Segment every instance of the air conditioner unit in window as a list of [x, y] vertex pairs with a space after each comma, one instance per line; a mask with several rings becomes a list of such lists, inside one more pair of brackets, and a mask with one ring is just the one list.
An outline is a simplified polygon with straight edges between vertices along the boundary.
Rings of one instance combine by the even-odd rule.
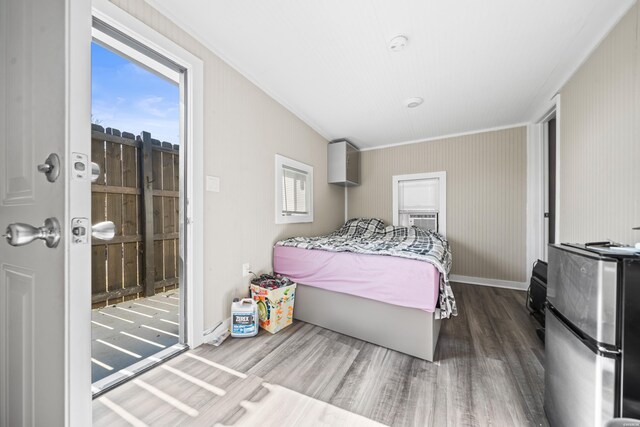
[[434, 213], [409, 214], [409, 225], [418, 227], [424, 229], [430, 230], [438, 232], [438, 212]]

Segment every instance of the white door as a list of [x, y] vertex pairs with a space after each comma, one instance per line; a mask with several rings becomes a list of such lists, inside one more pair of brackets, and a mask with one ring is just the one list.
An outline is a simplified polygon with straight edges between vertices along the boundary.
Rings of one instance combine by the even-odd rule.
[[[90, 425], [90, 245], [71, 242], [71, 218], [90, 217], [90, 175], [73, 172], [72, 153], [88, 153], [90, 142], [90, 2], [78, 0], [1, 0], [0, 8], [0, 234], [13, 222], [41, 227], [47, 218], [57, 218], [61, 227], [61, 238], [56, 248], [48, 248], [41, 239], [18, 247], [10, 246], [4, 239], [0, 239], [0, 426], [65, 425]], [[52, 183], [37, 168], [52, 153], [58, 154], [61, 162], [60, 176]], [[88, 164], [79, 157], [77, 168], [86, 170]], [[10, 236], [17, 242], [17, 228]]]

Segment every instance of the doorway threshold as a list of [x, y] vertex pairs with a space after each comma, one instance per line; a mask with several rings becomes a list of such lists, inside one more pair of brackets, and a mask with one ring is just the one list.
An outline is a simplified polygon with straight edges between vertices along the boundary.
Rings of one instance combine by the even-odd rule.
[[122, 369], [92, 384], [91, 388], [93, 399], [153, 368], [171, 359], [188, 350], [190, 346], [183, 344], [176, 344], [123, 369]]

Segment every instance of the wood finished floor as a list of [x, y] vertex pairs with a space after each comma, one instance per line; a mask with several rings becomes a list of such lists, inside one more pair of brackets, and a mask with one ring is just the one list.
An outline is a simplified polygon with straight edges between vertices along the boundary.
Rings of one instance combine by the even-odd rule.
[[[544, 371], [543, 367], [544, 349], [535, 332], [536, 325], [524, 307], [525, 292], [453, 283], [459, 311], [458, 317], [443, 321], [434, 364], [298, 321], [276, 335], [263, 332], [253, 339], [228, 339], [219, 347], [205, 345], [180, 356], [95, 400], [93, 404], [95, 426], [137, 425], [247, 425], [263, 401], [274, 410], [261, 412], [262, 425], [344, 425], [363, 421], [359, 416], [390, 426], [548, 426], [543, 410]], [[265, 383], [286, 388], [287, 397], [281, 399], [282, 406], [296, 405], [296, 395], [308, 399], [299, 401], [310, 409], [305, 417], [283, 422], [284, 411], [273, 408], [275, 400], [267, 399], [274, 387], [264, 387]], [[232, 370], [223, 371], [216, 363]]]

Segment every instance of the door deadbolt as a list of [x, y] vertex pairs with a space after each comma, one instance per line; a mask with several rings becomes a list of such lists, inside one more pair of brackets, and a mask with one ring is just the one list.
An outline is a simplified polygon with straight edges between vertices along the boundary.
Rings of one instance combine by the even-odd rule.
[[52, 152], [47, 158], [44, 164], [38, 165], [37, 170], [42, 173], [44, 173], [46, 177], [49, 182], [55, 182], [60, 174], [60, 160], [58, 155]]
[[13, 246], [22, 246], [30, 243], [35, 240], [39, 239], [43, 240], [46, 246], [50, 248], [54, 248], [57, 247], [60, 240], [60, 226], [59, 221], [55, 218], [51, 217], [46, 219], [42, 227], [35, 227], [31, 225], [22, 223], [14, 223], [7, 226], [6, 233], [4, 236], [9, 244]]

